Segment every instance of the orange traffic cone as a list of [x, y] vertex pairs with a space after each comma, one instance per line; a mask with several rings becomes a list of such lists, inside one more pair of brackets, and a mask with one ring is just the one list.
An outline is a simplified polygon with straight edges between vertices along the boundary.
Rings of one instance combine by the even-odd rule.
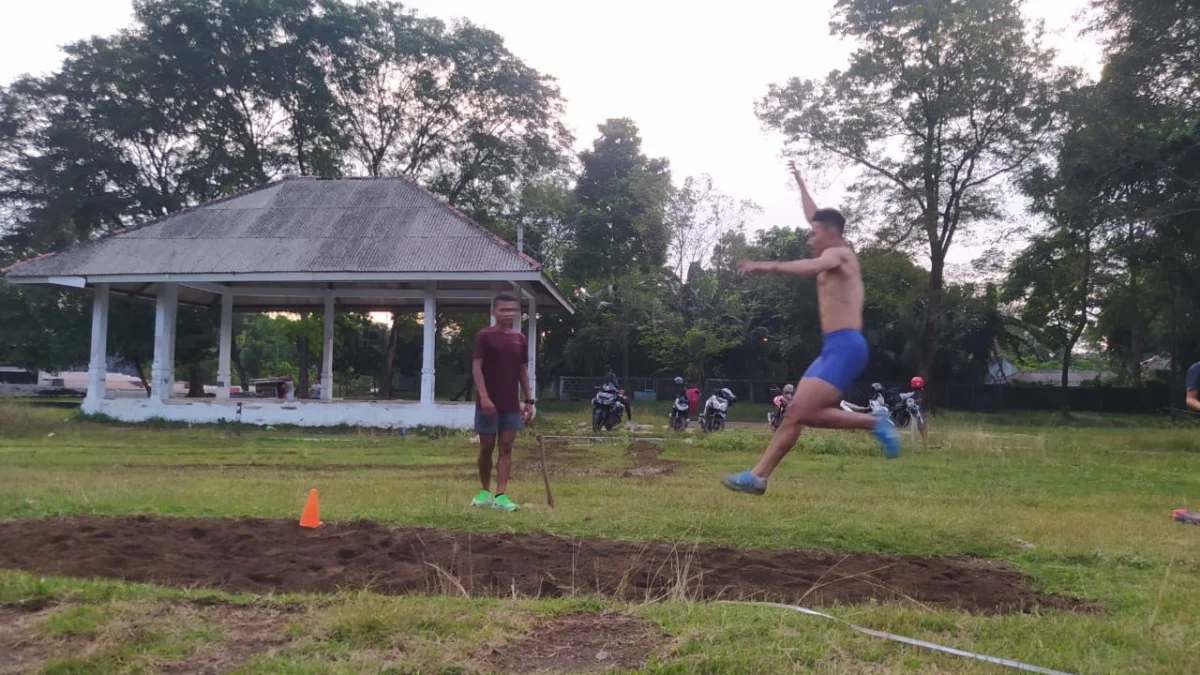
[[307, 528], [318, 528], [322, 523], [319, 518], [318, 491], [315, 489], [311, 489], [305, 503], [299, 523], [300, 527]]

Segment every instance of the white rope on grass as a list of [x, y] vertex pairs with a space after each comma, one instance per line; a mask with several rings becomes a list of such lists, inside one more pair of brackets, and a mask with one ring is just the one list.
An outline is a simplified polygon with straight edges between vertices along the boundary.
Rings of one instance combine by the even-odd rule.
[[1041, 667], [1009, 659], [985, 655], [949, 647], [926, 641], [874, 630], [855, 625], [837, 617], [802, 607], [778, 603], [746, 601], [719, 601], [719, 604], [762, 606], [784, 609], [845, 624], [855, 631], [871, 636], [937, 651], [949, 654], [1043, 675], [1071, 675], [1065, 672]]

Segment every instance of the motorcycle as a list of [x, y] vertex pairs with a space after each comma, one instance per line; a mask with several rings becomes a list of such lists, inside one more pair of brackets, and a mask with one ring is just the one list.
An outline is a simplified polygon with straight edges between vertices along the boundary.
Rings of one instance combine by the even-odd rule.
[[676, 432], [681, 432], [685, 430], [689, 422], [690, 403], [686, 391], [681, 391], [677, 396], [673, 404], [668, 420], [668, 425], [670, 429]]
[[916, 398], [916, 392], [897, 393], [877, 383], [872, 385], [873, 393], [866, 406], [858, 406], [845, 401], [841, 402], [840, 407], [846, 411], [872, 414], [878, 416], [886, 416], [892, 425], [899, 429], [907, 429], [915, 425], [915, 430], [920, 433], [924, 442], [928, 441], [928, 429], [927, 424]]
[[593, 399], [592, 431], [597, 434], [602, 428], [609, 431], [620, 424], [622, 417], [625, 413], [625, 407], [622, 402], [623, 392], [611, 383], [607, 383], [599, 388], [597, 393]]
[[778, 429], [784, 417], [787, 407], [790, 403], [794, 392], [794, 386], [790, 384], [781, 389], [772, 387], [770, 392], [778, 394], [773, 398], [773, 408], [769, 411], [767, 417], [768, 425], [773, 431]]
[[728, 407], [737, 400], [735, 395], [727, 388], [723, 388], [714, 393], [707, 401], [701, 419], [702, 429], [706, 432], [715, 432], [724, 430], [726, 426]]

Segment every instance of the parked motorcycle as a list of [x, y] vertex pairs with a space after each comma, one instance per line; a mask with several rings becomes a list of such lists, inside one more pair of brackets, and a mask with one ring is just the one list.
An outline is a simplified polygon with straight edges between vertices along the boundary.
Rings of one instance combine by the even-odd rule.
[[[879, 416], [886, 415], [890, 422], [898, 429], [907, 429], [915, 424], [915, 428], [921, 435], [924, 442], [928, 441], [928, 429], [927, 424], [916, 398], [917, 391], [898, 393], [884, 387], [878, 383], [872, 384], [873, 393], [865, 408], [842, 400], [840, 407], [845, 410], [853, 412], [867, 413]], [[914, 378], [915, 384], [918, 378]]]
[[768, 413], [767, 419], [769, 427], [773, 430], [778, 429], [782, 421], [787, 408], [790, 403], [795, 390], [794, 385], [788, 384], [781, 389], [772, 387], [771, 392], [777, 394], [773, 400], [773, 407]]
[[592, 431], [597, 434], [602, 428], [609, 431], [619, 425], [625, 412], [625, 406], [623, 402], [624, 393], [611, 383], [605, 383], [598, 391], [593, 400]]
[[687, 390], [683, 388], [683, 379], [676, 377], [675, 384], [679, 389], [668, 417], [668, 428], [676, 432], [683, 432], [689, 423], [690, 403]]
[[715, 432], [724, 430], [727, 422], [727, 414], [729, 406], [736, 402], [736, 396], [727, 388], [723, 388], [714, 393], [707, 401], [701, 419], [702, 429], [706, 432]]

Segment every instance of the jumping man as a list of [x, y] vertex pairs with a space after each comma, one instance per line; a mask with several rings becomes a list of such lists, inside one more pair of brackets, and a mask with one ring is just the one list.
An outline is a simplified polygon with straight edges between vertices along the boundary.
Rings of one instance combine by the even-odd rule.
[[[473, 349], [473, 377], [478, 396], [475, 418], [475, 429], [480, 439], [478, 466], [482, 489], [470, 503], [475, 507], [487, 506], [511, 512], [519, 508], [505, 495], [511, 467], [512, 445], [523, 423], [531, 419], [535, 401], [529, 392], [527, 338], [513, 326], [520, 314], [520, 302], [513, 294], [501, 293], [494, 298], [492, 312], [496, 325], [481, 330], [476, 337]], [[496, 492], [494, 498], [490, 491], [493, 449], [499, 443]], [[525, 400], [523, 408], [518, 399], [518, 385]]]
[[794, 164], [789, 161], [789, 167], [800, 189], [806, 217], [811, 226], [808, 240], [816, 258], [784, 262], [741, 262], [740, 273], [775, 272], [817, 278], [819, 312], [824, 343], [820, 354], [800, 380], [782, 421], [757, 465], [753, 469], [723, 478], [724, 485], [733, 490], [760, 495], [765, 492], [768, 478], [799, 438], [803, 427], [872, 430], [890, 459], [899, 455], [900, 441], [898, 435], [888, 420], [867, 414], [847, 412], [833, 407], [847, 388], [864, 369], [868, 360], [868, 345], [862, 333], [864, 289], [857, 258], [844, 239], [845, 218], [835, 209], [818, 209]]

